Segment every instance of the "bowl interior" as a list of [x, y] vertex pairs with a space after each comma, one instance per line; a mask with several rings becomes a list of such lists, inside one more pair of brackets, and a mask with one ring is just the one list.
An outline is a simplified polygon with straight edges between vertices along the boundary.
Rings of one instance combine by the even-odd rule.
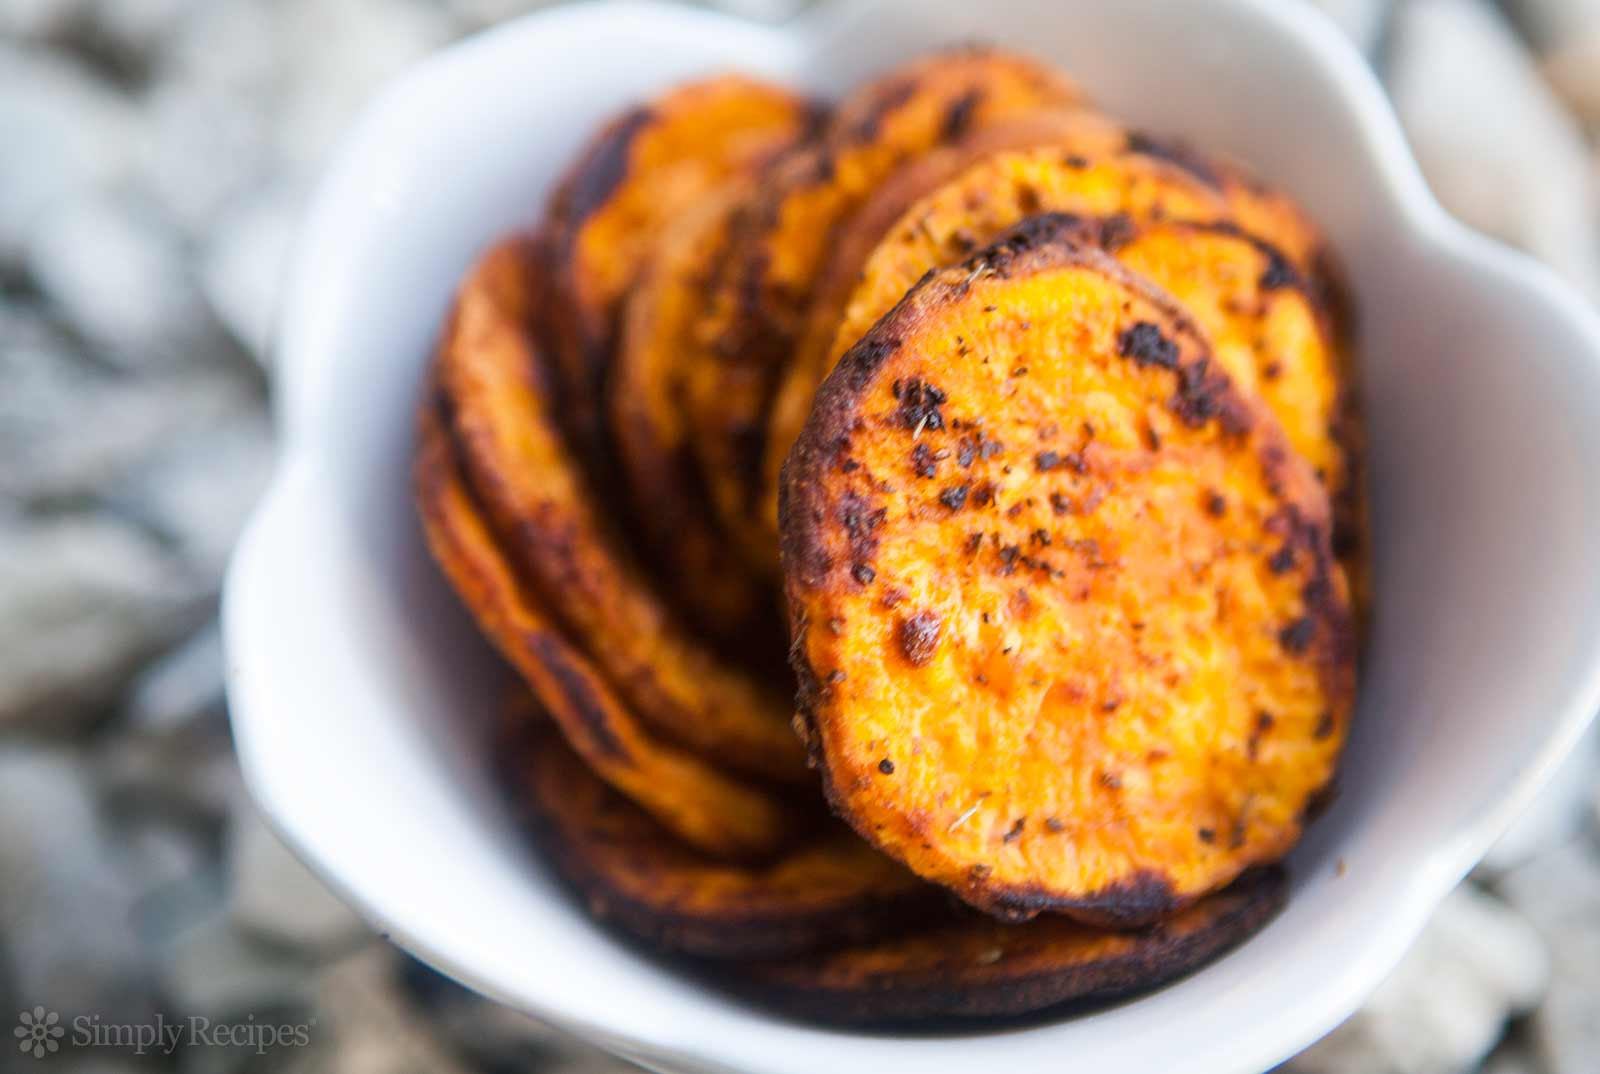
[[[226, 613], [231, 696], [245, 771], [264, 807], [313, 865], [400, 942], [472, 985], [655, 1066], [759, 1071], [975, 1069], [1000, 1055], [1015, 1069], [1261, 1069], [1331, 1028], [1390, 967], [1438, 897], [1465, 871], [1580, 730], [1594, 701], [1600, 558], [1587, 545], [1600, 526], [1600, 491], [1588, 460], [1600, 457], [1600, 368], [1594, 319], [1539, 270], [1447, 222], [1424, 193], [1375, 86], [1354, 53], [1301, 6], [1258, 0], [1193, 5], [1162, 0], [1026, 0], [1002, 6], [951, 1], [824, 11], [790, 29], [764, 29], [689, 10], [626, 3], [556, 9], [454, 47], [391, 89], [369, 112], [317, 199], [299, 256], [278, 343], [285, 461], [230, 574]], [[488, 777], [482, 729], [502, 675], [426, 556], [410, 504], [408, 464], [421, 371], [458, 277], [487, 242], [536, 218], [553, 177], [602, 118], [660, 87], [712, 69], [740, 68], [828, 93], [931, 44], [979, 38], [1057, 59], [1113, 111], [1135, 123], [1234, 153], [1301, 198], [1332, 238], [1359, 307], [1377, 549], [1377, 608], [1341, 797], [1291, 860], [1296, 892], [1286, 913], [1245, 946], [1198, 974], [1139, 1001], [1064, 1021], [961, 1037], [856, 1035], [791, 1024], [698, 988], [593, 928], [552, 881], [502, 809]]]

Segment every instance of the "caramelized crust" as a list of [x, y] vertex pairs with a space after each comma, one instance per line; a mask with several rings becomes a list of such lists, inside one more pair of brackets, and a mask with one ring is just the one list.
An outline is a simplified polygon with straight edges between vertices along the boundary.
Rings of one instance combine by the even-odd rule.
[[1369, 598], [1370, 552], [1359, 424], [1354, 418], [1355, 387], [1348, 358], [1321, 290], [1280, 249], [1243, 229], [1227, 223], [1202, 224], [1173, 222], [1142, 227], [1113, 250], [1118, 262], [1169, 292], [1192, 317], [1211, 343], [1214, 356], [1241, 390], [1261, 398], [1281, 424], [1293, 449], [1307, 460], [1330, 495], [1333, 512], [1333, 548], [1349, 583], [1358, 617], [1364, 613]]
[[1238, 164], [1214, 155], [1205, 154], [1181, 141], [1140, 131], [1128, 132], [1126, 148], [1129, 153], [1170, 163], [1217, 191], [1228, 201], [1234, 221], [1243, 229], [1262, 238], [1284, 253], [1290, 262], [1314, 280], [1321, 275], [1320, 264], [1327, 255], [1323, 239], [1315, 225], [1292, 199], [1263, 185]]

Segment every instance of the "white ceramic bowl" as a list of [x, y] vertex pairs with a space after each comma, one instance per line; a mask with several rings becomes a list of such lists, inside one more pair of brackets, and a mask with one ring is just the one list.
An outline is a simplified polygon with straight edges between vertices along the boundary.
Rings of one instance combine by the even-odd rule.
[[[228, 580], [225, 615], [230, 699], [244, 770], [259, 803], [306, 860], [398, 943], [475, 988], [652, 1067], [775, 1074], [1008, 1071], [1258, 1071], [1302, 1048], [1347, 1015], [1395, 962], [1434, 906], [1512, 818], [1585, 725], [1600, 688], [1600, 320], [1545, 270], [1451, 222], [1428, 195], [1376, 84], [1355, 52], [1307, 6], [1276, 0], [1023, 0], [1003, 5], [925, 2], [825, 9], [789, 26], [768, 29], [684, 8], [620, 1], [557, 9], [512, 23], [447, 50], [389, 88], [361, 121], [315, 199], [278, 331], [277, 381], [284, 449], [275, 481], [239, 549]], [[409, 498], [408, 463], [420, 373], [456, 280], [485, 243], [537, 214], [551, 178], [604, 116], [681, 78], [735, 66], [826, 94], [932, 44], [978, 37], [1056, 59], [1119, 116], [1241, 156], [1303, 200], [1332, 237], [1358, 293], [1375, 504], [1378, 610], [1340, 799], [1291, 860], [1295, 888], [1287, 911], [1243, 947], [1191, 977], [1137, 1001], [1059, 1021], [969, 1035], [874, 1036], [791, 1023], [700, 988], [592, 927], [525, 844], [492, 792], [480, 730], [500, 672], [424, 553]]]

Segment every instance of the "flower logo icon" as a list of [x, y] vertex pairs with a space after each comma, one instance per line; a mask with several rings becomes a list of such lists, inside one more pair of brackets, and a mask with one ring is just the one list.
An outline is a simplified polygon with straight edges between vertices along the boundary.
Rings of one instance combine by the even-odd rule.
[[31, 1012], [25, 1010], [19, 1014], [19, 1024], [14, 1030], [14, 1035], [19, 1041], [19, 1050], [25, 1054], [30, 1053], [36, 1059], [41, 1059], [49, 1052], [59, 1051], [58, 1039], [64, 1036], [64, 1028], [59, 1025], [60, 1015], [37, 1005]]

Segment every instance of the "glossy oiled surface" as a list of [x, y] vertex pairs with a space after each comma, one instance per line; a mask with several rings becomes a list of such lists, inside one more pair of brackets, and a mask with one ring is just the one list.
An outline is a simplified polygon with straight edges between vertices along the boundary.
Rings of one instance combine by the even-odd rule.
[[889, 240], [906, 209], [986, 157], [1009, 150], [1050, 147], [1066, 154], [1102, 155], [1123, 150], [1128, 132], [1110, 118], [1090, 108], [1066, 106], [1026, 113], [977, 130], [954, 143], [937, 147], [903, 164], [882, 182], [838, 230], [829, 259], [813, 289], [803, 328], [786, 362], [767, 420], [762, 518], [776, 541], [777, 479], [785, 457], [808, 413], [815, 388], [837, 360], [834, 342], [868, 258], [882, 241]]

